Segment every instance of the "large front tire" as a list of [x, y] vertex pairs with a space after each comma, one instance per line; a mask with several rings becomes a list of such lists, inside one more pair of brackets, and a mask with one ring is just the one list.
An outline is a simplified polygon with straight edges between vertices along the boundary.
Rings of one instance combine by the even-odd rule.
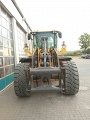
[[18, 64], [15, 68], [14, 77], [14, 90], [16, 95], [20, 97], [30, 96], [31, 94], [31, 89], [29, 75], [28, 73], [27, 75], [25, 69], [29, 69], [29, 64], [27, 63], [22, 63]]
[[76, 95], [74, 94], [78, 93], [79, 89], [79, 76], [77, 67], [75, 63], [71, 61], [64, 61], [63, 63], [63, 67], [66, 68], [62, 70], [63, 72], [62, 71], [63, 75], [63, 80], [62, 78], [63, 82], [62, 81], [63, 85], [62, 84], [63, 88], [63, 92], [62, 90], [63, 94], [68, 95]]

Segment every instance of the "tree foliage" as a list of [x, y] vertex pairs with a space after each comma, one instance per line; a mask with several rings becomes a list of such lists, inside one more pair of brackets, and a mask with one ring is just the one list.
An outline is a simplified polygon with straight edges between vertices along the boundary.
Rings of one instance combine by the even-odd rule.
[[87, 50], [89, 47], [90, 49], [90, 35], [86, 33], [85, 33], [79, 37], [79, 46], [82, 48], [80, 49]]
[[68, 56], [80, 56], [82, 54], [82, 50], [76, 50], [74, 51], [68, 51], [64, 53], [63, 54], [63, 55]]
[[90, 48], [86, 49], [88, 50], [83, 50], [82, 53], [85, 54], [90, 54]]

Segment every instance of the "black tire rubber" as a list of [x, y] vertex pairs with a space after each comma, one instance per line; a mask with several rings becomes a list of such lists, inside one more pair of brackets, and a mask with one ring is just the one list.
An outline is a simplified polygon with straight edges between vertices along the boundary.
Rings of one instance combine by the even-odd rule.
[[29, 64], [27, 63], [19, 63], [21, 64], [17, 64], [16, 68], [15, 66], [14, 79], [14, 90], [16, 95], [20, 97], [30, 96], [31, 94], [31, 86], [29, 86], [29, 81], [27, 81], [27, 77], [29, 77], [28, 75], [26, 78], [26, 74], [25, 69], [28, 68], [29, 68]]
[[64, 68], [65, 66], [64, 75], [64, 82], [63, 80], [64, 84], [64, 89], [63, 94], [68, 95], [76, 95], [74, 94], [78, 93], [79, 89], [79, 76], [77, 67], [75, 63], [76, 62], [68, 61], [64, 61], [63, 64]]

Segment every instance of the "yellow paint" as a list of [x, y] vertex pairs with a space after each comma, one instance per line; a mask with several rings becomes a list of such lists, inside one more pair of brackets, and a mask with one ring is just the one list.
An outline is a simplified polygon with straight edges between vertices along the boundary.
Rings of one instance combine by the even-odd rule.
[[30, 56], [32, 56], [32, 53], [27, 49], [23, 51], [28, 54]]
[[38, 47], [38, 67], [40, 67], [40, 59], [39, 61], [40, 55], [40, 49]]
[[59, 55], [62, 55], [65, 51], [66, 53], [66, 48], [62, 48], [59, 52], [58, 50], [57, 53]]

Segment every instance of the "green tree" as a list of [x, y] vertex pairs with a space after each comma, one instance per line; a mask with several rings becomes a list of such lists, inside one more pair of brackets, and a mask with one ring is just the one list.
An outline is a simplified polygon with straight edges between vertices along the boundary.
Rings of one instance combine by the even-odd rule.
[[86, 51], [89, 47], [90, 49], [90, 35], [86, 33], [85, 33], [79, 37], [79, 45], [81, 48], [82, 49]]

